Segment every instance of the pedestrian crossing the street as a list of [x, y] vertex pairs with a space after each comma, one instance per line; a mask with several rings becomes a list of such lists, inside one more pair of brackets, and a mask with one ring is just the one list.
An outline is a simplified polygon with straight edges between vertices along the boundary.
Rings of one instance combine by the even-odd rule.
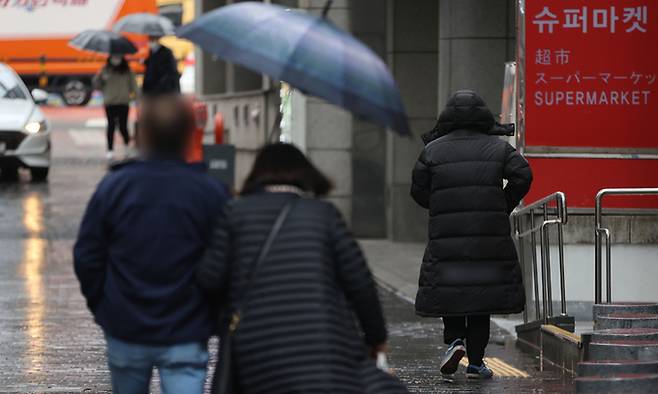
[[[494, 372], [494, 376], [502, 377], [507, 378], [528, 378], [531, 376], [529, 374], [521, 370], [516, 368], [503, 360], [496, 357], [485, 357], [484, 360], [485, 364]], [[468, 367], [468, 360], [464, 357], [460, 362], [461, 366]]]

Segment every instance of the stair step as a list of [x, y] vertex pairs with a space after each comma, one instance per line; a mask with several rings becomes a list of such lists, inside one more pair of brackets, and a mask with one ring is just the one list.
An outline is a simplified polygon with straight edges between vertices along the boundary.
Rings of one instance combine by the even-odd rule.
[[653, 328], [658, 329], [658, 314], [648, 313], [637, 313], [615, 312], [605, 316], [599, 316], [595, 321], [594, 329], [597, 330], [624, 328]]
[[647, 302], [643, 303], [637, 302], [633, 303], [629, 302], [629, 303], [598, 304], [593, 305], [593, 317], [595, 321], [600, 316], [607, 316], [613, 313], [645, 313], [658, 314], [658, 303], [653, 303]]
[[578, 363], [577, 372], [579, 377], [596, 376], [601, 376], [606, 377], [623, 374], [658, 374], [658, 360], [652, 361], [620, 360], [598, 360]]
[[622, 374], [614, 376], [600, 376], [580, 377], [575, 379], [576, 385], [576, 391], [579, 393], [654, 393], [658, 392], [658, 374]]
[[603, 342], [613, 340], [658, 340], [658, 329], [648, 328], [628, 328], [626, 329], [608, 329], [595, 331], [591, 333], [592, 341], [597, 342]]
[[602, 342], [590, 342], [588, 356], [590, 361], [599, 360], [632, 360], [649, 361], [658, 360], [658, 341], [654, 340], [610, 340]]

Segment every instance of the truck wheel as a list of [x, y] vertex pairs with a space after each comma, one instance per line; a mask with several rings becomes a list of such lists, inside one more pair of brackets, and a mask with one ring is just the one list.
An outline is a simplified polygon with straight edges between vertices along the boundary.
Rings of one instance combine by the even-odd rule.
[[7, 164], [0, 167], [0, 182], [14, 182], [19, 180], [18, 166], [13, 164]]
[[63, 99], [66, 105], [71, 106], [84, 106], [90, 101], [92, 92], [90, 86], [82, 81], [77, 79], [74, 79], [67, 81], [62, 90]]
[[46, 181], [47, 177], [48, 177], [49, 169], [48, 167], [31, 167], [30, 169], [32, 182], [42, 182]]

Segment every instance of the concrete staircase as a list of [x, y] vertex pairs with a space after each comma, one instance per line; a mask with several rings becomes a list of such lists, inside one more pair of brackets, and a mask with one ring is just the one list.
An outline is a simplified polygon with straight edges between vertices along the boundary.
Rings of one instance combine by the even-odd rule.
[[576, 390], [580, 393], [658, 393], [658, 303], [622, 303], [594, 305], [594, 331], [590, 334], [583, 335], [588, 337], [584, 359], [577, 367]]

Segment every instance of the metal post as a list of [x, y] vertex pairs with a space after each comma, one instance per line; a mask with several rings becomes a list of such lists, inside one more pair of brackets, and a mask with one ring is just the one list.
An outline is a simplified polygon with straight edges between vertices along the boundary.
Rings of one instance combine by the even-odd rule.
[[[548, 226], [542, 225], [543, 227], [542, 231], [545, 231], [544, 235], [544, 239], [542, 242], [542, 247], [545, 251], [544, 262], [546, 266], [546, 270], [547, 280], [545, 286], [547, 290], [547, 294], [548, 298], [547, 302], [548, 306], [548, 316], [553, 317], [552, 281], [551, 273], [550, 250], [550, 236], [549, 232], [550, 228]], [[543, 207], [543, 214], [544, 222], [548, 221], [548, 203], [545, 203]]]
[[611, 304], [611, 286], [612, 282], [611, 277], [611, 234], [608, 228], [602, 228], [602, 200], [607, 195], [658, 195], [658, 188], [620, 188], [616, 189], [601, 189], [597, 194], [595, 200], [595, 265], [594, 269], [595, 273], [595, 303], [598, 304], [602, 303], [602, 288], [603, 282], [602, 265], [601, 236], [605, 236], [606, 256], [606, 302]]
[[[521, 225], [521, 217], [517, 216], [513, 216], [514, 224], [516, 238], [518, 247], [519, 259], [521, 267], [523, 282], [524, 280], [524, 293], [527, 294], [525, 290], [526, 268], [525, 253], [524, 242], [524, 238], [519, 236], [519, 235], [522, 230]], [[523, 311], [523, 315], [524, 323], [528, 323], [528, 302], [526, 299], [526, 304]]]
[[[536, 233], [533, 231], [530, 236], [531, 236], [531, 241], [533, 273], [533, 279], [535, 303], [535, 310], [536, 320], [540, 320], [541, 318], [540, 300], [539, 291], [539, 279], [537, 263], [536, 244]], [[530, 213], [530, 224], [532, 230], [535, 226], [534, 213], [532, 210]]]
[[516, 143], [516, 147], [520, 154], [525, 154], [525, 126], [526, 74], [525, 64], [526, 62], [526, 46], [525, 33], [526, 29], [525, 22], [525, 4], [526, 0], [517, 0], [517, 17], [516, 48], [516, 104], [517, 108], [516, 121], [517, 132]]
[[[536, 321], [548, 322], [548, 319], [554, 316], [553, 312], [552, 281], [551, 272], [550, 225], [558, 225], [557, 239], [559, 243], [558, 247], [559, 255], [560, 292], [561, 310], [562, 315], [566, 315], [566, 293], [563, 225], [567, 223], [566, 196], [561, 192], [556, 192], [522, 208], [516, 210], [512, 213], [515, 238], [519, 241], [518, 250], [522, 255], [521, 260], [524, 264], [521, 269], [525, 270], [525, 253], [531, 253], [532, 263], [532, 274], [533, 290], [526, 286], [526, 289], [530, 292], [534, 291]], [[549, 219], [549, 210], [548, 205], [554, 202], [557, 204], [555, 218]], [[526, 230], [520, 219], [528, 214], [530, 227]], [[526, 236], [530, 236], [530, 246], [532, 250], [528, 251], [522, 241]], [[540, 208], [543, 212], [541, 223], [536, 224], [535, 215], [540, 215]], [[539, 261], [537, 257], [537, 246], [539, 246], [541, 255]], [[539, 231], [540, 245], [537, 245], [537, 235]], [[527, 313], [524, 313], [524, 321], [527, 322]], [[541, 264], [541, 277], [539, 271], [538, 264]], [[541, 281], [542, 290], [538, 289]], [[527, 294], [529, 299], [532, 294]]]
[[556, 210], [558, 218], [558, 241], [560, 270], [561, 292], [561, 313], [563, 316], [567, 316], [566, 299], [566, 292], [564, 254], [564, 246], [563, 225], [568, 222], [568, 213], [566, 203], [566, 198], [565, 194], [561, 192], [557, 192], [557, 201]]
[[608, 304], [612, 303], [611, 296], [611, 283], [612, 285], [611, 278], [611, 238], [609, 229], [604, 229], [603, 233], [605, 238], [606, 256], [606, 301]]
[[602, 275], [601, 268], [602, 270], [601, 261], [601, 236], [600, 232], [601, 222], [601, 197], [604, 195], [602, 190], [597, 195], [595, 201], [595, 265], [594, 269], [595, 289], [595, 304], [602, 304]]
[[601, 260], [601, 235], [599, 230], [600, 222], [600, 201], [597, 197], [595, 211], [595, 267], [594, 271], [595, 287], [595, 304], [600, 304], [602, 303], [601, 272], [602, 267]]
[[548, 293], [548, 288], [547, 283], [550, 283], [550, 278], [547, 278], [547, 267], [545, 259], [545, 249], [543, 246], [545, 242], [545, 227], [542, 225], [540, 229], [540, 235], [541, 257], [541, 269], [543, 296], [542, 302], [543, 310], [543, 319], [546, 324], [548, 320], [548, 305], [550, 301]]
[[39, 63], [40, 69], [38, 82], [39, 88], [45, 89], [48, 85], [48, 76], [46, 68], [46, 56], [42, 54], [39, 58]]
[[558, 223], [558, 238], [559, 260], [560, 279], [561, 291], [561, 314], [565, 317], [567, 313], [566, 310], [566, 301], [565, 278], [564, 256], [563, 237], [563, 223]]

